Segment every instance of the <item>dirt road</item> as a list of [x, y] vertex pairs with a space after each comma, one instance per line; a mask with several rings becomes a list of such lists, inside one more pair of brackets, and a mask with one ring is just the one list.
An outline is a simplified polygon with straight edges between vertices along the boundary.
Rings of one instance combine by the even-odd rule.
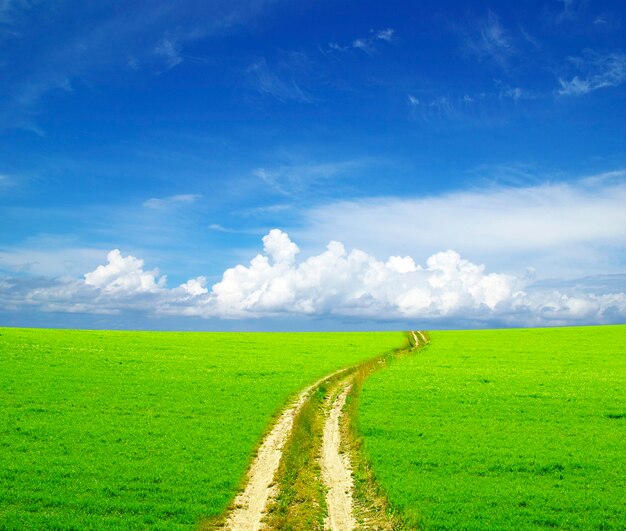
[[327, 489], [326, 499], [328, 510], [328, 516], [326, 522], [326, 528], [335, 531], [347, 531], [355, 529], [356, 523], [353, 513], [353, 483], [351, 465], [347, 454], [340, 453], [341, 434], [340, 429], [340, 420], [347, 396], [351, 387], [351, 379], [339, 383], [338, 392], [331, 404], [327, 419], [324, 426], [321, 461], [322, 479]]
[[294, 419], [312, 391], [325, 381], [346, 371], [343, 369], [321, 379], [301, 392], [293, 403], [283, 411], [272, 429], [263, 441], [247, 474], [248, 479], [245, 489], [235, 498], [234, 507], [227, 518], [224, 528], [233, 531], [256, 531], [263, 528], [262, 521], [271, 498], [275, 493], [273, 487], [274, 480], [282, 455], [284, 446], [291, 431]]
[[[341, 428], [343, 409], [349, 392], [354, 380], [354, 369], [341, 369], [321, 379], [301, 392], [294, 401], [284, 410], [269, 433], [263, 441], [247, 474], [248, 479], [244, 491], [237, 496], [223, 528], [234, 531], [255, 531], [264, 528], [263, 520], [271, 501], [276, 496], [275, 487], [276, 475], [286, 443], [292, 430], [294, 420], [312, 392], [325, 382], [338, 382], [331, 385], [329, 392], [330, 399], [325, 407], [324, 422], [320, 455], [321, 479], [326, 490], [326, 502], [328, 510], [325, 527], [332, 531], [350, 531], [358, 527], [353, 511], [353, 480], [349, 455], [341, 452]], [[428, 342], [423, 332], [410, 331], [414, 342], [412, 350], [424, 345]]]

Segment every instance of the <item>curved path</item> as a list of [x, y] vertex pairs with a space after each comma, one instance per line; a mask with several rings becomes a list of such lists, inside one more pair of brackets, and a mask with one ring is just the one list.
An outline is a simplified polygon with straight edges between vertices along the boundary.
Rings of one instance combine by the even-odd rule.
[[321, 461], [322, 479], [327, 489], [326, 499], [328, 510], [328, 517], [326, 521], [326, 528], [335, 531], [348, 531], [356, 528], [356, 522], [353, 513], [353, 486], [352, 471], [348, 455], [340, 453], [341, 434], [340, 429], [340, 420], [347, 396], [352, 386], [350, 380], [345, 380], [338, 385], [339, 391], [331, 405], [327, 420], [324, 425]]
[[[321, 379], [301, 392], [293, 403], [284, 410], [269, 433], [264, 439], [248, 472], [246, 487], [235, 499], [233, 507], [226, 520], [224, 528], [233, 531], [256, 531], [263, 528], [263, 520], [270, 502], [276, 494], [274, 484], [275, 476], [279, 466], [285, 444], [291, 432], [295, 417], [312, 392], [323, 383], [343, 373], [349, 374], [352, 369], [341, 369]], [[348, 376], [333, 387], [334, 391], [333, 398], [329, 404], [323, 431], [321, 458], [322, 480], [327, 490], [326, 498], [328, 512], [325, 527], [333, 531], [351, 531], [357, 527], [353, 512], [353, 486], [352, 473], [349, 456], [340, 452], [342, 411], [352, 384], [352, 378]], [[424, 345], [428, 342], [422, 332], [409, 331], [415, 343], [411, 350]]]
[[235, 498], [234, 507], [227, 519], [224, 528], [233, 531], [256, 531], [262, 528], [262, 520], [267, 508], [269, 500], [274, 493], [273, 485], [275, 475], [279, 465], [284, 446], [291, 431], [294, 419], [309, 396], [311, 392], [325, 381], [347, 370], [342, 369], [321, 379], [301, 392], [293, 403], [284, 410], [269, 433], [263, 441], [247, 474], [248, 479], [245, 489]]
[[282, 455], [283, 448], [291, 430], [294, 419], [306, 398], [306, 394], [300, 394], [296, 403], [286, 409], [281, 415], [271, 431], [264, 440], [248, 473], [248, 482], [244, 491], [239, 494], [235, 500], [235, 508], [227, 520], [225, 528], [235, 531], [255, 531], [261, 528], [262, 519], [269, 499], [272, 493], [272, 483]]

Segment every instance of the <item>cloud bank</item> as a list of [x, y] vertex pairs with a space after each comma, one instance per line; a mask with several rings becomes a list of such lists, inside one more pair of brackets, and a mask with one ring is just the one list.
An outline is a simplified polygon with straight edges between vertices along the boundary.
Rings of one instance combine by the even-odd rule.
[[624, 244], [626, 240], [626, 186], [624, 171], [614, 171], [569, 183], [547, 183], [525, 186], [495, 186], [429, 197], [428, 191], [406, 197], [379, 197], [339, 201], [314, 207], [306, 212], [303, 227], [296, 235], [307, 248], [317, 246], [331, 239], [337, 239], [353, 247], [362, 248], [379, 255], [390, 254], [402, 248], [407, 254], [424, 258], [444, 248], [452, 248], [466, 257], [479, 257], [491, 267], [519, 274], [528, 267], [536, 268], [542, 275], [563, 278], [623, 271]]
[[410, 256], [391, 256], [384, 261], [359, 249], [347, 250], [339, 241], [331, 241], [321, 253], [299, 260], [300, 249], [285, 232], [274, 228], [263, 239], [263, 252], [257, 255], [246, 265], [240, 264], [224, 271], [221, 280], [209, 288], [203, 276], [191, 279], [175, 288], [169, 288], [158, 270], [145, 270], [143, 260], [113, 250], [107, 254], [107, 263], [84, 275], [83, 279], [71, 278], [59, 279], [37, 287], [27, 289], [16, 280], [6, 279], [0, 283], [0, 301], [7, 308], [31, 307], [42, 311], [104, 313], [120, 313], [131, 310], [153, 315], [188, 316], [229, 319], [275, 318], [301, 316], [312, 318], [342, 317], [374, 322], [397, 320], [414, 320], [438, 322], [454, 319], [479, 326], [488, 323], [512, 325], [551, 325], [621, 322], [626, 318], [626, 294], [622, 291], [594, 294], [572, 285], [555, 288], [533, 286], [529, 279], [501, 273], [487, 272], [485, 266], [472, 263], [451, 250], [434, 253], [422, 266]]

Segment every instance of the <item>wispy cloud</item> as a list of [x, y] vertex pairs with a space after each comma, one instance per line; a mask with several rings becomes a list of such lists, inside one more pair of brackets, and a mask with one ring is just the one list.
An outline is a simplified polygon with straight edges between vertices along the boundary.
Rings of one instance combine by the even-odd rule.
[[409, 109], [409, 113], [412, 118], [414, 118], [417, 116], [419, 107], [421, 103], [418, 97], [412, 94], [408, 94], [407, 97], [407, 102]]
[[515, 101], [519, 100], [523, 98], [525, 93], [524, 90], [519, 87], [514, 87], [512, 88], [508, 88], [503, 91], [503, 95], [512, 99]]
[[[337, 52], [345, 52], [349, 51], [349, 47], [345, 46], [341, 46], [341, 45], [335, 42], [330, 42], [328, 45], [328, 49]], [[324, 50], [321, 51], [324, 52]]]
[[395, 33], [395, 30], [392, 28], [387, 28], [385, 29], [379, 30], [375, 32], [375, 35], [376, 39], [381, 40], [388, 41], [392, 41]]
[[179, 194], [163, 198], [150, 198], [143, 203], [143, 206], [152, 209], [159, 209], [182, 204], [190, 204], [200, 199], [203, 196], [199, 194]]
[[506, 66], [509, 58], [515, 53], [515, 49], [512, 38], [509, 32], [502, 23], [499, 16], [494, 12], [489, 10], [484, 18], [478, 20], [470, 31], [466, 34], [465, 43], [465, 48], [467, 52], [475, 56], [480, 60], [493, 62], [500, 66]]
[[611, 11], [612, 12], [603, 12], [597, 15], [593, 21], [594, 28], [604, 32], [619, 30], [622, 26], [622, 21], [623, 13]]
[[269, 168], [258, 168], [253, 171], [253, 175], [263, 181], [273, 192], [287, 196], [297, 195], [321, 184], [350, 174], [363, 165], [366, 161], [354, 160], [304, 164], [300, 163], [285, 165]]
[[542, 96], [529, 89], [520, 87], [513, 87], [504, 85], [501, 90], [499, 94], [501, 98], [507, 98], [512, 100], [516, 102], [523, 100], [531, 100], [536, 99]]
[[20, 20], [24, 13], [36, 7], [41, 2], [25, 0], [2, 0], [0, 3], [0, 24], [4, 26], [3, 30], [0, 34], [0, 40], [7, 37], [14, 37], [19, 36], [19, 29], [15, 27], [20, 24]]
[[[129, 68], [151, 76], [176, 66], [184, 59], [193, 59], [181, 52], [185, 44], [212, 35], [225, 33], [269, 8], [271, 2], [179, 3], [175, 5], [163, 0], [156, 0], [148, 4], [128, 2], [123, 11], [85, 4], [77, 13], [73, 3], [53, 3], [34, 0], [3, 0], [0, 4], [0, 40], [14, 39], [18, 48], [28, 49], [28, 68], [10, 63], [20, 59], [20, 54], [6, 54], [0, 61], [0, 68], [6, 81], [0, 89], [0, 128], [20, 128], [44, 134], [36, 120], [46, 95], [57, 90], [69, 91], [79, 81], [89, 80], [89, 85], [97, 85], [101, 80], [126, 75]], [[40, 39], [38, 33], [43, 32], [56, 35], [54, 39]], [[90, 22], [81, 25], [83, 19]]]
[[224, 227], [223, 225], [215, 223], [208, 225], [209, 230], [216, 232], [227, 234], [244, 234], [251, 235], [262, 234], [268, 230], [264, 228], [262, 229], [249, 229], [251, 228], [244, 229]]
[[376, 43], [379, 41], [389, 42], [393, 41], [395, 31], [392, 27], [380, 30], [371, 30], [369, 37], [357, 38], [352, 41], [352, 47], [371, 55], [377, 53]]
[[180, 44], [176, 42], [173, 38], [166, 36], [155, 46], [154, 51], [155, 55], [163, 58], [166, 68], [169, 69], [173, 68], [183, 61], [180, 51]]
[[102, 259], [102, 250], [95, 247], [77, 247], [74, 242], [73, 247], [70, 242], [60, 248], [52, 248], [48, 246], [43, 246], [39, 243], [22, 246], [18, 248], [0, 248], [0, 269], [14, 273], [29, 273], [34, 275], [51, 276], [63, 276], [80, 274], [96, 264]]
[[243, 209], [237, 212], [238, 214], [244, 217], [259, 217], [268, 215], [284, 214], [295, 210], [294, 205], [290, 204], [278, 203], [280, 204], [273, 204]]
[[420, 105], [420, 101], [419, 98], [411, 94], [408, 94], [407, 97], [408, 104], [413, 108], [418, 106]]
[[312, 95], [299, 86], [294, 77], [293, 72], [288, 72], [281, 76], [271, 69], [264, 58], [263, 58], [249, 66], [248, 71], [253, 77], [253, 82], [254, 86], [258, 92], [264, 95], [271, 96], [280, 101], [286, 101], [290, 100], [302, 103], [311, 103], [313, 99]]
[[626, 55], [619, 52], [607, 54], [601, 54], [588, 50], [584, 56], [569, 58], [570, 66], [581, 72], [570, 79], [559, 78], [560, 88], [558, 94], [564, 96], [580, 96], [604, 88], [618, 86], [626, 81]]
[[568, 183], [529, 184], [518, 186], [488, 186], [472, 191], [457, 192], [431, 197], [381, 197], [338, 202], [315, 207], [305, 212], [305, 221], [297, 235], [305, 241], [318, 244], [330, 238], [338, 238], [352, 246], [371, 249], [379, 255], [404, 249], [422, 253], [432, 253], [442, 248], [450, 248], [508, 270], [536, 267], [548, 276], [584, 275], [615, 271], [619, 266], [626, 234], [626, 181], [614, 172], [614, 179], [590, 184], [584, 180]]
[[557, 13], [556, 18], [556, 22], [559, 23], [570, 21], [578, 19], [582, 12], [585, 8], [588, 0], [556, 0], [562, 5], [562, 9]]
[[428, 104], [431, 109], [433, 109], [436, 114], [441, 117], [448, 117], [454, 114], [454, 108], [452, 103], [450, 99], [446, 96], [440, 96], [430, 101]]
[[233, 233], [237, 231], [223, 227], [221, 224], [210, 224], [208, 228], [213, 231], [218, 232], [229, 233]]
[[289, 195], [289, 193], [283, 186], [280, 181], [280, 173], [275, 171], [269, 171], [263, 168], [258, 168], [253, 171], [253, 175], [259, 178], [266, 184], [274, 191], [284, 195]]
[[5, 190], [14, 186], [15, 182], [15, 180], [13, 176], [6, 174], [4, 174], [0, 173], [0, 191]]
[[342, 45], [336, 42], [330, 42], [328, 45], [328, 51], [335, 52], [346, 53], [351, 51], [351, 49], [362, 51], [369, 55], [376, 55], [379, 51], [377, 44], [383, 42], [392, 43], [395, 39], [395, 30], [392, 28], [384, 28], [386, 29], [374, 30], [370, 30], [370, 34], [368, 36], [355, 38], [350, 44]]
[[600, 173], [586, 177], [582, 181], [585, 185], [592, 186], [606, 186], [612, 184], [619, 183], [626, 180], [626, 168], [621, 170], [616, 170], [605, 172]]

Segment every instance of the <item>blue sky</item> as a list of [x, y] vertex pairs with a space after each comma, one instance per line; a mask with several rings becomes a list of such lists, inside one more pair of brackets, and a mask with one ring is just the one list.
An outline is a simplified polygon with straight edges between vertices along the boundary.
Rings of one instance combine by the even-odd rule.
[[[626, 8], [622, 1], [460, 2], [355, 1], [55, 2], [4, 0], [0, 7], [0, 322], [8, 325], [204, 329], [326, 329], [587, 324], [624, 321], [626, 317], [626, 130]], [[326, 249], [330, 241], [342, 242], [343, 253]], [[268, 263], [249, 263], [258, 253]]]

